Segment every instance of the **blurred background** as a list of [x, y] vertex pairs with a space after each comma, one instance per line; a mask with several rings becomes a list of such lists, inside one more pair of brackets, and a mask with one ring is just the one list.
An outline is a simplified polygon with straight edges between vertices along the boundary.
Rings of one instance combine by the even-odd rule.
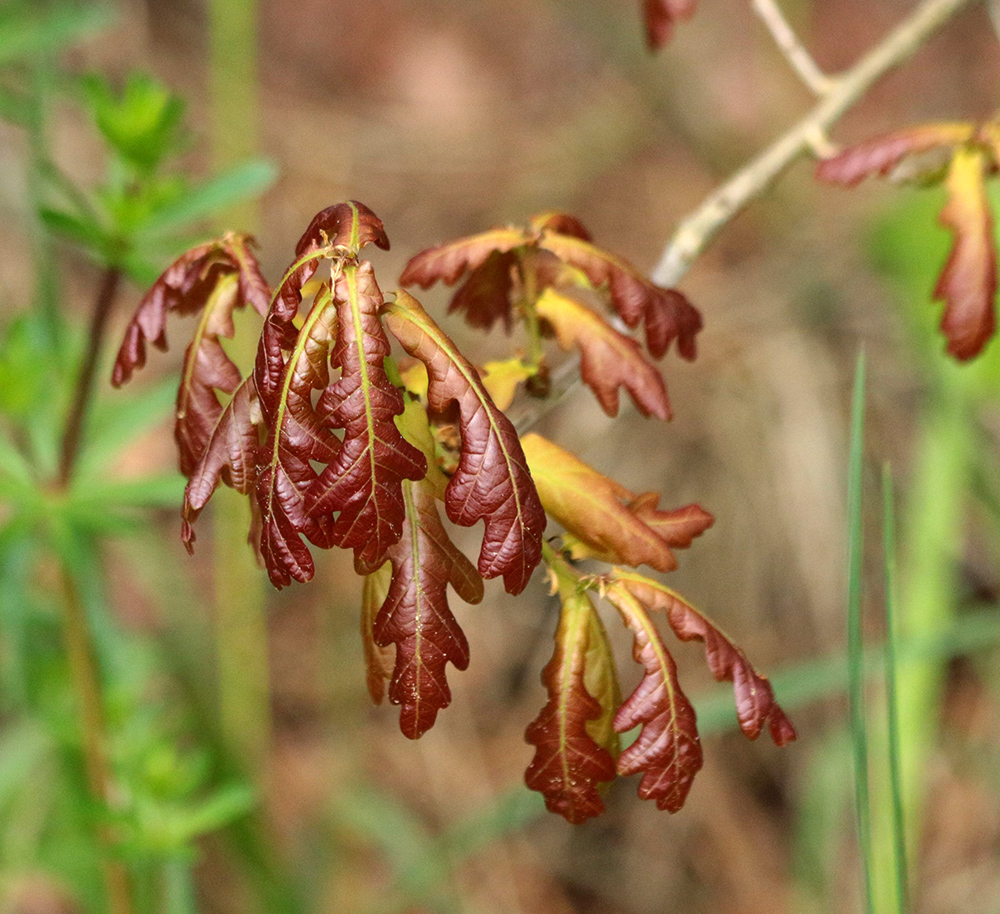
[[[661, 54], [646, 52], [638, 0], [382, 0], [124, 0], [107, 5], [11, 0], [0, 6], [0, 408], [5, 436], [0, 473], [0, 912], [18, 914], [109, 911], [61, 627], [60, 567], [76, 584], [100, 657], [120, 862], [132, 874], [135, 912], [399, 912], [403, 914], [744, 914], [863, 911], [846, 689], [847, 485], [851, 385], [859, 346], [868, 362], [864, 491], [866, 640], [875, 652], [884, 640], [881, 463], [892, 461], [898, 511], [901, 728], [913, 912], [1000, 911], [1000, 471], [1000, 346], [961, 369], [946, 360], [931, 294], [950, 242], [936, 221], [943, 191], [870, 182], [851, 192], [816, 185], [806, 161], [727, 227], [680, 285], [705, 316], [697, 362], [662, 362], [676, 418], [668, 425], [641, 418], [629, 404], [609, 420], [586, 390], [576, 390], [539, 420], [537, 428], [634, 491], [659, 490], [668, 506], [699, 502], [717, 523], [681, 559], [669, 583], [717, 621], [771, 679], [800, 736], [785, 750], [738, 733], [729, 689], [713, 684], [697, 645], [676, 646], [681, 679], [700, 712], [706, 760], [685, 808], [673, 817], [638, 799], [631, 780], [612, 785], [604, 817], [576, 828], [549, 814], [521, 780], [532, 753], [522, 732], [546, 700], [538, 675], [551, 652], [558, 608], [540, 578], [514, 599], [493, 581], [481, 606], [455, 608], [473, 652], [469, 671], [450, 675], [455, 700], [418, 743], [399, 734], [396, 708], [370, 705], [358, 627], [360, 584], [344, 555], [318, 554], [316, 581], [275, 593], [247, 556], [241, 505], [220, 493], [201, 523], [196, 556], [188, 558], [177, 535], [181, 491], [170, 417], [186, 330], [176, 321], [166, 331], [171, 344], [124, 393], [106, 383], [116, 342], [146, 284], [189, 242], [228, 226], [254, 231], [267, 277], [277, 282], [313, 213], [341, 199], [360, 199], [383, 219], [393, 248], [371, 255], [383, 289], [392, 289], [407, 258], [433, 244], [556, 208], [578, 216], [601, 245], [651, 270], [675, 227], [719, 182], [803, 115], [813, 103], [744, 0], [706, 0]], [[880, 82], [833, 133], [844, 144], [924, 120], [987, 119], [999, 105], [1000, 45], [983, 6], [973, 3], [906, 65]], [[78, 465], [87, 489], [65, 502], [25, 494], [19, 460], [52, 467], [96, 291], [110, 263], [123, 272]], [[913, 9], [916, 0], [785, 0], [782, 6], [825, 71], [845, 69]], [[880, 675], [870, 691], [875, 878], [891, 870]], [[519, 345], [500, 331], [483, 338], [444, 314], [449, 293], [436, 287], [420, 298], [480, 363]], [[145, 164], [133, 122], [148, 114], [169, 133], [175, 126], [165, 90], [185, 103], [180, 140]], [[639, 681], [627, 632], [608, 617], [626, 693]]]

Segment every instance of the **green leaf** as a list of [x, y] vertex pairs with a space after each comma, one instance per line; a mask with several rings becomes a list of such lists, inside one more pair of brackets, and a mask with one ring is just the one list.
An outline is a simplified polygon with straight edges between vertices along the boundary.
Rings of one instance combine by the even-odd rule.
[[39, 212], [42, 223], [52, 234], [77, 244], [87, 250], [101, 252], [108, 246], [108, 236], [102, 227], [93, 222], [63, 211], [43, 207]]
[[43, 4], [33, 3], [9, 3], [0, 13], [0, 66], [19, 60], [33, 59], [55, 50], [103, 27], [110, 21], [110, 10], [98, 5], [85, 6], [78, 4], [65, 3], [53, 6], [47, 10], [38, 8]]
[[257, 197], [273, 183], [277, 176], [277, 167], [270, 161], [258, 159], [243, 163], [191, 189], [184, 191], [177, 198], [154, 210], [143, 224], [137, 227], [136, 235], [144, 239], [177, 231], [217, 214], [234, 204]]

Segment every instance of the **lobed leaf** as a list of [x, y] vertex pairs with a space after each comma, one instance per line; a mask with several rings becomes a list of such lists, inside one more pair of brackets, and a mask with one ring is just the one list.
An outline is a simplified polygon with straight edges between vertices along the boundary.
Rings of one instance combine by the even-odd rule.
[[373, 630], [375, 644], [383, 647], [396, 644], [396, 656], [389, 689], [390, 702], [402, 705], [399, 728], [410, 739], [417, 739], [434, 724], [438, 712], [450, 704], [451, 694], [445, 675], [448, 661], [463, 671], [469, 664], [468, 642], [447, 604], [447, 585], [451, 585], [462, 599], [469, 603], [478, 603], [483, 597], [483, 581], [468, 559], [451, 543], [438, 515], [433, 485], [424, 481], [404, 481], [401, 487], [407, 514], [403, 537], [387, 550], [393, 573], [387, 595], [375, 620]]
[[850, 187], [873, 175], [888, 176], [909, 156], [925, 153], [938, 148], [953, 148], [967, 143], [974, 137], [975, 129], [971, 123], [936, 123], [917, 126], [876, 137], [852, 146], [829, 158], [823, 160], [817, 164], [815, 173], [818, 181]]
[[633, 658], [644, 666], [645, 673], [637, 688], [619, 709], [614, 720], [615, 730], [625, 732], [640, 724], [642, 728], [636, 741], [622, 752], [616, 765], [621, 776], [643, 773], [638, 792], [642, 799], [654, 799], [660, 809], [676, 812], [683, 806], [696, 774], [703, 764], [703, 755], [698, 734], [694, 709], [680, 687], [675, 663], [645, 609], [626, 587], [615, 582], [606, 589], [605, 595], [618, 610], [634, 638]]
[[422, 479], [428, 470], [425, 456], [402, 437], [393, 419], [404, 412], [403, 393], [389, 380], [383, 364], [391, 348], [378, 315], [384, 303], [370, 263], [345, 263], [335, 285], [333, 296], [338, 318], [338, 328], [330, 362], [341, 370], [341, 377], [324, 391], [316, 408], [336, 427], [345, 430], [339, 451], [310, 488], [310, 517], [323, 520], [339, 512], [328, 533], [317, 543], [355, 549], [355, 568], [364, 575], [383, 565], [389, 549], [403, 534], [404, 505], [401, 481]]
[[667, 512], [656, 509], [658, 497], [654, 492], [637, 496], [613, 480], [601, 474], [567, 451], [539, 435], [530, 432], [521, 442], [544, 509], [577, 540], [572, 549], [573, 558], [593, 558], [636, 566], [644, 563], [662, 572], [673, 570], [677, 565], [672, 549], [689, 546], [693, 539], [710, 527], [714, 519], [696, 504]]
[[381, 704], [385, 696], [386, 684], [391, 681], [394, 664], [392, 649], [377, 644], [374, 634], [374, 624], [378, 613], [384, 604], [389, 592], [392, 569], [388, 562], [378, 570], [365, 576], [363, 580], [361, 606], [361, 631], [365, 662], [367, 688], [375, 704]]
[[693, 15], [696, 7], [696, 0], [643, 0], [645, 22], [647, 35], [647, 42], [650, 50], [656, 50], [663, 47], [672, 36], [676, 22], [689, 18]]
[[934, 297], [947, 304], [940, 326], [948, 341], [947, 349], [956, 359], [967, 360], [977, 355], [995, 331], [995, 300], [997, 289], [997, 269], [993, 225], [985, 184], [985, 173], [989, 166], [984, 151], [973, 148], [964, 148], [957, 151], [952, 161], [946, 181], [948, 198], [939, 220], [954, 233], [954, 244], [936, 287]]
[[448, 308], [449, 313], [464, 312], [466, 320], [471, 326], [488, 331], [498, 320], [502, 320], [508, 333], [512, 329], [513, 313], [511, 301], [513, 291], [514, 275], [518, 262], [517, 254], [512, 251], [502, 251], [493, 250], [484, 262], [472, 269], [467, 279], [456, 292]]
[[603, 813], [604, 805], [597, 788], [600, 783], [614, 780], [615, 762], [611, 752], [597, 742], [591, 730], [605, 715], [602, 705], [586, 688], [587, 659], [594, 630], [591, 618], [597, 614], [586, 593], [578, 592], [572, 582], [560, 587], [562, 603], [553, 656], [542, 672], [542, 680], [550, 699], [526, 731], [525, 740], [537, 748], [525, 775], [527, 787], [543, 794], [547, 808], [576, 824]]
[[738, 722], [743, 733], [750, 739], [756, 739], [766, 723], [775, 745], [783, 746], [797, 738], [794, 727], [775, 700], [770, 681], [753, 668], [745, 654], [731, 639], [675, 592], [655, 581], [639, 574], [616, 569], [612, 576], [612, 588], [617, 595], [623, 588], [647, 610], [663, 612], [676, 636], [683, 641], [697, 640], [704, 642], [708, 666], [717, 681], [733, 681]]
[[551, 325], [561, 348], [565, 351], [576, 345], [581, 354], [580, 370], [583, 381], [592, 389], [605, 412], [610, 416], [616, 416], [619, 408], [619, 388], [625, 386], [641, 414], [666, 420], [672, 417], [665, 384], [658, 370], [643, 357], [638, 343], [616, 330], [594, 311], [549, 287], [543, 293], [535, 304], [539, 316]]
[[337, 438], [333, 435], [326, 415], [313, 406], [313, 392], [326, 389], [329, 383], [329, 352], [338, 331], [337, 308], [329, 287], [324, 287], [313, 303], [297, 334], [279, 292], [263, 328], [254, 376], [267, 436], [257, 453], [255, 491], [261, 517], [261, 554], [274, 587], [287, 586], [293, 579], [304, 583], [313, 577], [314, 565], [308, 546], [301, 540], [301, 535], [320, 545], [328, 540], [333, 519], [312, 513], [311, 489], [319, 477], [311, 462], [332, 463], [343, 450]]
[[611, 254], [578, 237], [547, 231], [542, 236], [540, 245], [564, 262], [581, 270], [595, 288], [606, 285], [613, 306], [627, 326], [636, 327], [640, 322], [644, 322], [648, 349], [655, 358], [661, 358], [675, 339], [682, 358], [693, 360], [696, 355], [696, 336], [703, 326], [700, 314], [679, 291], [657, 287], [626, 261]]
[[451, 286], [468, 271], [472, 271], [484, 264], [492, 253], [505, 253], [525, 244], [528, 239], [522, 230], [511, 228], [498, 228], [421, 251], [408, 261], [400, 277], [401, 286], [416, 284], [425, 289], [439, 281]]
[[442, 414], [453, 401], [457, 405], [462, 442], [458, 468], [447, 485], [445, 503], [449, 519], [465, 527], [484, 519], [485, 529], [478, 565], [479, 571], [486, 579], [502, 575], [508, 593], [521, 593], [540, 558], [545, 518], [517, 434], [507, 418], [495, 405], [476, 371], [415, 299], [401, 290], [386, 312], [386, 324], [407, 352], [427, 365], [429, 379], [428, 400], [431, 410]]

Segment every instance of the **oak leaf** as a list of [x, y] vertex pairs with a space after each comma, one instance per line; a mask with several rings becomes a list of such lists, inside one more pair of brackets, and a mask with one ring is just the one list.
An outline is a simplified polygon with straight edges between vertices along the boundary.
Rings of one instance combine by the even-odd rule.
[[389, 701], [401, 705], [400, 729], [410, 739], [417, 739], [432, 726], [439, 711], [450, 704], [451, 695], [446, 678], [446, 666], [449, 661], [462, 671], [470, 663], [468, 642], [448, 606], [446, 587], [450, 584], [464, 601], [477, 604], [483, 597], [483, 581], [468, 559], [451, 543], [438, 515], [434, 487], [430, 483], [403, 481], [402, 488], [405, 511], [405, 528], [402, 538], [387, 551], [393, 571], [387, 595], [374, 622], [373, 637], [377, 646], [396, 645], [395, 663], [389, 688]]
[[432, 412], [443, 413], [453, 402], [457, 405], [462, 442], [457, 470], [446, 487], [445, 504], [449, 519], [464, 527], [485, 520], [484, 536], [478, 564], [479, 571], [486, 579], [502, 575], [508, 593], [521, 593], [540, 559], [545, 517], [514, 428], [492, 400], [477, 372], [414, 298], [402, 290], [385, 312], [386, 324], [406, 351], [426, 365], [429, 377], [428, 401]]
[[696, 5], [696, 0], [643, 0], [644, 12], [647, 36], [647, 42], [650, 50], [656, 50], [663, 47], [671, 37], [677, 22], [691, 17], [695, 11]]
[[561, 348], [566, 351], [575, 345], [581, 352], [580, 369], [582, 380], [592, 389], [605, 412], [612, 417], [617, 415], [619, 407], [619, 388], [625, 386], [641, 414], [667, 420], [672, 416], [665, 383], [657, 368], [644, 358], [638, 343], [616, 330], [595, 312], [571, 298], [548, 287], [535, 303], [539, 316], [551, 325]]
[[612, 584], [609, 590], [619, 595], [623, 588], [647, 610], [663, 612], [676, 636], [683, 641], [697, 640], [704, 643], [707, 663], [717, 681], [733, 681], [738, 722], [743, 733], [750, 739], [757, 739], [766, 723], [775, 745], [783, 746], [797, 738], [794, 727], [775, 700], [772, 688], [767, 678], [756, 671], [742, 650], [726, 635], [678, 594], [658, 582], [639, 574], [616, 569], [611, 576]]
[[573, 581], [560, 584], [561, 609], [553, 656], [542, 672], [542, 681], [548, 692], [549, 700], [535, 720], [527, 727], [525, 740], [537, 748], [525, 775], [526, 786], [543, 793], [547, 809], [563, 816], [571, 823], [580, 823], [603, 812], [604, 804], [598, 791], [599, 784], [615, 778], [615, 762], [611, 751], [596, 740], [593, 729], [606, 714], [601, 702], [588, 690], [586, 682], [588, 654], [594, 632], [592, 617], [597, 614], [588, 595], [576, 589]]
[[619, 709], [614, 720], [615, 730], [625, 732], [640, 724], [642, 728], [638, 737], [619, 757], [617, 767], [620, 776], [643, 773], [639, 788], [640, 798], [656, 800], [658, 808], [676, 812], [683, 806], [697, 771], [702, 767], [703, 759], [694, 709], [680, 687], [675, 663], [643, 605], [621, 583], [613, 583], [605, 589], [605, 596], [618, 610], [634, 638], [633, 658], [644, 666], [645, 673], [637, 688]]
[[364, 577], [362, 586], [361, 609], [361, 632], [366, 672], [366, 683], [370, 696], [375, 704], [381, 704], [385, 698], [386, 684], [391, 681], [394, 664], [392, 648], [380, 645], [376, 642], [374, 634], [374, 624], [378, 613], [386, 601], [390, 586], [392, 569], [388, 561], [378, 570]]
[[618, 483], [598, 472], [561, 447], [535, 433], [523, 436], [522, 445], [544, 509], [573, 536], [572, 551], [573, 558], [593, 558], [635, 566], [647, 564], [659, 571], [669, 572], [678, 566], [672, 549], [686, 547], [713, 523], [713, 517], [695, 504], [672, 511], [661, 511], [657, 508], [658, 496], [654, 493], [636, 495]]

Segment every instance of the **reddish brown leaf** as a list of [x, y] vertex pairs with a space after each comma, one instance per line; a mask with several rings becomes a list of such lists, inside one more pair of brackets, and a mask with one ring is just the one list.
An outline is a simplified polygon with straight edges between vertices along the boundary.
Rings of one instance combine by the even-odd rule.
[[563, 261], [581, 270], [596, 288], [606, 285], [613, 306], [627, 326], [634, 327], [644, 321], [648, 349], [654, 357], [661, 358], [675, 339], [681, 356], [691, 361], [696, 355], [696, 336], [702, 327], [701, 315], [682, 294], [675, 290], [658, 287], [644, 277], [628, 262], [602, 250], [579, 238], [552, 232], [544, 232], [539, 244]]
[[619, 388], [625, 386], [641, 413], [665, 420], [672, 416], [664, 380], [656, 367], [644, 358], [637, 342], [617, 331], [594, 311], [550, 288], [545, 290], [536, 303], [537, 314], [553, 327], [560, 346], [565, 351], [576, 345], [581, 353], [580, 371], [583, 381], [593, 390], [605, 412], [616, 417], [619, 407]]
[[422, 251], [409, 260], [401, 274], [400, 282], [403, 286], [416, 284], [425, 289], [439, 280], [448, 285], [454, 284], [467, 271], [473, 270], [485, 263], [493, 252], [504, 253], [525, 244], [528, 239], [522, 230], [511, 228], [500, 228], [464, 238]]
[[228, 320], [233, 308], [250, 304], [262, 317], [267, 313], [270, 290], [260, 271], [258, 262], [250, 249], [253, 239], [248, 236], [227, 233], [223, 238], [194, 247], [179, 258], [159, 277], [143, 298], [128, 326], [114, 366], [112, 384], [117, 387], [127, 382], [135, 370], [145, 365], [147, 340], [162, 351], [167, 349], [165, 330], [168, 312], [186, 315], [202, 311], [209, 302], [223, 277], [234, 274], [238, 279], [234, 299], [226, 304], [228, 316], [216, 316], [212, 334], [207, 337], [217, 342], [218, 331], [231, 336], [231, 324]]
[[613, 583], [609, 589], [619, 593], [624, 589], [647, 610], [663, 612], [677, 637], [683, 641], [697, 640], [704, 642], [709, 669], [718, 681], [728, 680], [733, 682], [739, 726], [748, 738], [757, 739], [766, 722], [775, 745], [782, 746], [796, 738], [795, 729], [775, 700], [770, 682], [753, 668], [746, 656], [725, 634], [675, 592], [655, 581], [636, 573], [616, 570], [612, 577]]
[[344, 264], [333, 294], [338, 318], [338, 330], [330, 364], [343, 370], [339, 379], [323, 392], [316, 411], [329, 416], [332, 426], [345, 429], [339, 452], [310, 490], [311, 514], [314, 519], [339, 513], [328, 535], [321, 544], [355, 549], [355, 566], [359, 573], [371, 573], [384, 563], [389, 547], [398, 542], [403, 531], [404, 506], [401, 481], [422, 479], [427, 471], [426, 457], [402, 437], [393, 419], [404, 411], [402, 392], [387, 378], [383, 362], [391, 348], [378, 316], [384, 301], [369, 262]]
[[514, 252], [492, 251], [484, 262], [472, 270], [467, 279], [456, 292], [448, 308], [449, 312], [464, 312], [467, 322], [474, 327], [489, 331], [497, 320], [503, 320], [506, 330], [510, 333], [513, 317], [511, 299], [513, 284], [513, 273], [519, 260]]
[[618, 610], [634, 638], [633, 656], [646, 671], [638, 687], [617, 712], [614, 723], [615, 729], [623, 733], [642, 723], [639, 737], [619, 757], [617, 767], [619, 775], [643, 774], [639, 789], [640, 798], [656, 800], [658, 808], [676, 812], [683, 806], [695, 776], [703, 762], [694, 709], [680, 688], [675, 663], [643, 606], [622, 584], [614, 583], [606, 589], [606, 597]]
[[672, 35], [676, 22], [689, 18], [695, 12], [696, 0], [643, 0], [644, 11], [648, 45], [651, 50], [656, 50], [664, 46]]
[[699, 535], [711, 526], [714, 518], [695, 504], [668, 513], [657, 509], [658, 496], [653, 492], [637, 496], [613, 480], [601, 474], [561, 447], [534, 433], [524, 436], [522, 443], [544, 509], [578, 541], [572, 544], [573, 558], [593, 558], [636, 566], [644, 563], [664, 572], [673, 570], [677, 565], [672, 548], [688, 546], [694, 536]]
[[525, 739], [537, 749], [525, 775], [526, 786], [542, 793], [548, 809], [563, 816], [571, 823], [580, 823], [603, 812], [604, 805], [597, 788], [600, 783], [614, 780], [615, 764], [611, 752], [594, 740], [590, 727], [603, 717], [602, 705], [587, 689], [585, 684], [586, 664], [592, 629], [591, 617], [597, 614], [588, 596], [576, 590], [575, 581], [559, 582], [562, 605], [553, 656], [542, 672], [542, 679], [549, 696], [548, 702], [527, 729]]
[[416, 300], [401, 290], [386, 314], [387, 325], [409, 354], [426, 364], [429, 376], [428, 402], [433, 411], [441, 413], [454, 401], [458, 408], [462, 445], [458, 467], [447, 487], [445, 503], [451, 521], [466, 527], [485, 519], [484, 537], [478, 565], [480, 573], [488, 579], [502, 574], [509, 593], [521, 593], [540, 559], [545, 517], [514, 428], [493, 402], [475, 370]]
[[403, 481], [402, 488], [406, 512], [404, 535], [387, 551], [392, 564], [392, 577], [387, 596], [375, 621], [373, 632], [376, 644], [383, 646], [396, 644], [396, 659], [389, 690], [390, 702], [402, 705], [400, 724], [402, 732], [411, 739], [417, 739], [432, 726], [439, 710], [448, 706], [452, 697], [446, 678], [446, 663], [451, 662], [460, 670], [466, 669], [469, 661], [468, 642], [447, 604], [447, 585], [451, 584], [462, 599], [470, 603], [478, 603], [484, 594], [482, 580], [474, 567], [451, 542], [439, 518], [433, 486], [423, 481], [416, 483]]
[[319, 477], [311, 462], [330, 463], [342, 452], [338, 439], [333, 435], [326, 415], [312, 405], [314, 391], [326, 389], [329, 383], [329, 354], [332, 340], [338, 332], [337, 305], [332, 300], [328, 285], [317, 295], [300, 331], [296, 333], [281, 298], [277, 298], [266, 321], [258, 352], [255, 380], [267, 435], [257, 454], [256, 499], [261, 511], [261, 554], [273, 585], [281, 589], [293, 580], [306, 583], [314, 574], [314, 561], [300, 534], [320, 545], [329, 539], [332, 518], [310, 514], [312, 502], [308, 493]]
[[530, 226], [533, 233], [540, 234], [545, 231], [553, 232], [578, 238], [587, 242], [593, 241], [591, 235], [581, 221], [571, 214], [555, 211], [548, 211], [535, 215], [530, 221]]
[[256, 480], [256, 455], [259, 444], [260, 409], [252, 376], [242, 382], [221, 414], [206, 444], [201, 459], [191, 475], [185, 490], [182, 512], [182, 539], [188, 551], [192, 552], [195, 539], [192, 525], [214, 492], [220, 481], [242, 494], [249, 494], [254, 491]]
[[888, 176], [909, 156], [928, 152], [937, 148], [951, 148], [967, 143], [974, 135], [974, 126], [967, 123], [939, 123], [918, 126], [880, 136], [852, 146], [831, 157], [819, 162], [816, 168], [816, 178], [823, 182], [848, 186], [854, 186], [867, 177], [877, 175]]
[[995, 331], [995, 300], [997, 288], [997, 269], [993, 225], [985, 184], [985, 171], [988, 165], [984, 151], [977, 149], [960, 149], [953, 159], [947, 178], [948, 200], [940, 215], [941, 222], [955, 234], [954, 245], [935, 289], [935, 298], [947, 303], [940, 327], [948, 341], [947, 351], [960, 360], [971, 359], [980, 352]]

